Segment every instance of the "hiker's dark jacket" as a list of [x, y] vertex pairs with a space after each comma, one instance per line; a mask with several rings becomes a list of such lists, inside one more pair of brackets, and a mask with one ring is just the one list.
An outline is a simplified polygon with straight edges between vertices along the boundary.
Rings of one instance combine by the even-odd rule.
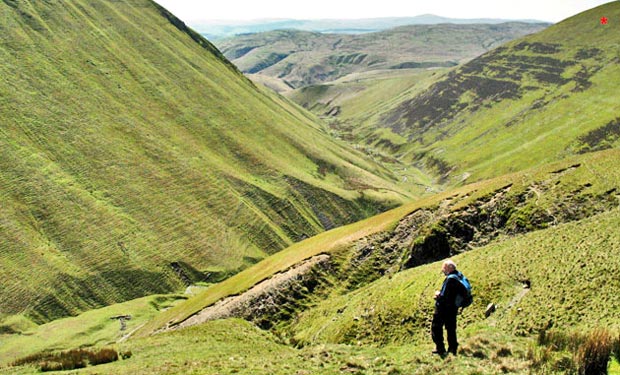
[[[436, 300], [435, 306], [437, 311], [442, 312], [452, 312], [456, 313], [458, 309], [455, 303], [457, 295], [464, 293], [465, 288], [459, 280], [455, 278], [446, 277], [442, 286], [441, 293], [439, 297]], [[449, 274], [458, 275], [458, 271], [454, 271]]]

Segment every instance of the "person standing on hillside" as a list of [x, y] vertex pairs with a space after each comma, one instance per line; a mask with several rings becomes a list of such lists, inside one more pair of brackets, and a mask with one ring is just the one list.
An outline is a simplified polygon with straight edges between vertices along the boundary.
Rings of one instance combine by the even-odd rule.
[[446, 277], [443, 283], [441, 291], [435, 291], [435, 309], [433, 317], [431, 329], [432, 339], [436, 346], [436, 350], [432, 352], [443, 357], [447, 354], [444, 343], [443, 334], [443, 327], [445, 326], [447, 334], [448, 348], [448, 352], [456, 356], [458, 346], [456, 330], [457, 326], [457, 316], [458, 308], [456, 304], [456, 300], [457, 296], [463, 293], [465, 288], [457, 278], [449, 277], [452, 274], [458, 275], [459, 274], [456, 268], [456, 264], [450, 259], [443, 262], [441, 271]]

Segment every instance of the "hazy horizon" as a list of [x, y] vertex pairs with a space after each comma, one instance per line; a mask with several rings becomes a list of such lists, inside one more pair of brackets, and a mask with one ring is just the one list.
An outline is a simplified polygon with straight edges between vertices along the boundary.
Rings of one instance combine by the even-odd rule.
[[523, 0], [519, 2], [501, 3], [496, 1], [476, 0], [465, 2], [453, 0], [438, 0], [430, 2], [395, 0], [386, 0], [379, 3], [361, 3], [349, 1], [340, 1], [316, 0], [310, 3], [296, 3], [292, 7], [290, 2], [281, 0], [265, 0], [261, 2], [246, 1], [232, 2], [220, 2], [216, 5], [199, 0], [155, 0], [187, 23], [210, 21], [233, 21], [238, 22], [264, 20], [292, 19], [297, 20], [316, 20], [389, 18], [412, 17], [429, 14], [449, 18], [474, 19], [487, 18], [513, 20], [537, 20], [554, 23], [584, 11], [609, 2], [605, 0], [586, 0], [582, 1], [550, 0], [542, 2], [535, 0]]

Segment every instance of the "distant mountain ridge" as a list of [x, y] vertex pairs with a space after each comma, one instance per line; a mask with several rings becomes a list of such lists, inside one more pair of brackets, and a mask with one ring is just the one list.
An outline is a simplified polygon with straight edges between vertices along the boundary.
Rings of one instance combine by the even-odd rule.
[[456, 24], [496, 24], [509, 22], [542, 23], [551, 24], [543, 21], [533, 20], [491, 19], [487, 18], [475, 19], [463, 19], [449, 18], [428, 14], [411, 17], [393, 17], [358, 19], [324, 19], [310, 20], [288, 19], [262, 19], [248, 21], [218, 20], [192, 21], [191, 26], [196, 30], [211, 40], [243, 34], [288, 29], [326, 33], [346, 33], [357, 34], [375, 32], [406, 25], [426, 25], [447, 23]]
[[237, 36], [214, 41], [222, 53], [246, 74], [253, 74], [252, 79], [262, 78], [269, 87], [282, 91], [335, 80], [349, 74], [376, 70], [389, 69], [431, 68], [456, 66], [510, 40], [543, 30], [548, 24], [511, 22], [495, 24], [442, 24], [401, 26], [378, 32], [357, 35], [321, 33], [295, 30], [278, 30]]

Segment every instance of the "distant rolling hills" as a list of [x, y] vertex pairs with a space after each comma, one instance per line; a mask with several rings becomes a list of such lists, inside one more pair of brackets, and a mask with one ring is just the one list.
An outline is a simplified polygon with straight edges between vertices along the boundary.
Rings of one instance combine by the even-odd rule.
[[446, 23], [431, 25], [409, 25], [373, 33], [356, 35], [337, 33], [323, 33], [294, 30], [280, 30], [236, 36], [216, 41], [217, 46], [241, 71], [279, 91], [332, 81], [352, 73], [389, 69], [434, 68], [455, 66], [508, 41], [544, 29], [549, 24], [537, 23], [510, 22], [497, 24], [475, 24], [463, 25]]
[[289, 102], [254, 86], [207, 41], [165, 10], [149, 0], [122, 1], [76, 0], [68, 1], [0, 1], [0, 201], [0, 277], [6, 281], [0, 291], [0, 318], [20, 313], [39, 323], [148, 294], [175, 291], [195, 281], [214, 282], [296, 242], [325, 230], [367, 217], [403, 202], [411, 194], [396, 187], [392, 173], [325, 135], [321, 124]]
[[[382, 77], [374, 81], [360, 84], [350, 80], [343, 84], [306, 87], [290, 94], [295, 101], [329, 118], [332, 128], [342, 130], [351, 141], [395, 159], [403, 166], [416, 167], [436, 177], [436, 181], [451, 184], [481, 179], [581, 153], [620, 146], [619, 105], [617, 86], [620, 66], [618, 42], [619, 35], [612, 26], [600, 24], [600, 14], [606, 14], [610, 19], [620, 16], [620, 3], [613, 2], [572, 17], [538, 33], [507, 43], [442, 75], [429, 73], [407, 87], [399, 87], [391, 97], [386, 91], [394, 79]], [[355, 90], [357, 86], [372, 86], [373, 90]], [[367, 105], [374, 96], [382, 98], [371, 105]]]
[[216, 40], [242, 34], [247, 34], [289, 29], [324, 33], [357, 34], [376, 32], [401, 26], [439, 24], [445, 23], [456, 24], [497, 24], [511, 22], [545, 23], [541, 21], [531, 20], [479, 19], [463, 19], [449, 18], [428, 14], [425, 14], [413, 17], [389, 17], [362, 19], [317, 19], [313, 20], [291, 19], [261, 19], [244, 21], [224, 20], [200, 20], [192, 22], [191, 26], [196, 30], [211, 40]]

